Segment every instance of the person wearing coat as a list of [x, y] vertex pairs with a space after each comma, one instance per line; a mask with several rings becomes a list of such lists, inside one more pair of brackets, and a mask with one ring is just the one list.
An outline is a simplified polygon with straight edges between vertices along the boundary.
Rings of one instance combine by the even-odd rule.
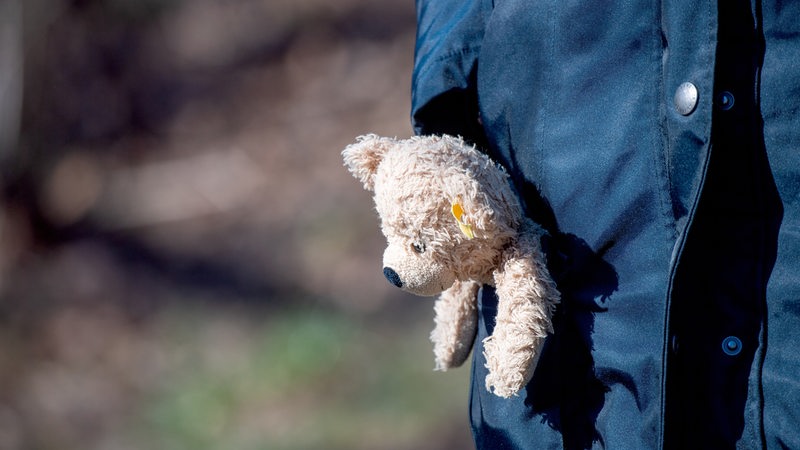
[[412, 87], [412, 121], [416, 134], [460, 134], [506, 168], [530, 215], [551, 233], [543, 245], [562, 298], [534, 376], [520, 394], [507, 400], [490, 394], [481, 383], [486, 374], [480, 341], [492, 332], [496, 299], [490, 287], [482, 288], [479, 330], [473, 355], [470, 418], [477, 449], [601, 448], [620, 449], [800, 449], [800, 2], [773, 0], [696, 0], [630, 1], [417, 0], [417, 36]]

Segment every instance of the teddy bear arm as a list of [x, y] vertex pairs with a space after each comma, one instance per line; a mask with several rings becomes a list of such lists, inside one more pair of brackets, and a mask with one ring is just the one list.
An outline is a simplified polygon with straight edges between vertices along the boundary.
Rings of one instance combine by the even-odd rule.
[[502, 398], [514, 395], [526, 385], [532, 376], [547, 334], [552, 332], [552, 316], [560, 295], [546, 268], [544, 255], [539, 244], [540, 233], [531, 232], [521, 236], [518, 241], [518, 245], [508, 252], [501, 267], [495, 274], [495, 282], [498, 299], [498, 309], [495, 327], [492, 334], [484, 340], [484, 354], [489, 373], [486, 379], [486, 388]]
[[431, 334], [431, 340], [434, 345], [435, 369], [444, 371], [462, 365], [469, 355], [473, 344], [477, 328], [477, 294], [480, 287], [479, 283], [472, 281], [456, 281], [451, 287], [443, 292], [435, 303], [435, 327]]

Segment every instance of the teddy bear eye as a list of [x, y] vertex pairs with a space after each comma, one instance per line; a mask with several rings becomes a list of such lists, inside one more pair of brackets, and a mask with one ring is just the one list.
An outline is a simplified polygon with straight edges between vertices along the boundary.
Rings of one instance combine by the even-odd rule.
[[413, 251], [417, 253], [421, 253], [425, 252], [426, 248], [424, 243], [416, 242], [411, 245]]

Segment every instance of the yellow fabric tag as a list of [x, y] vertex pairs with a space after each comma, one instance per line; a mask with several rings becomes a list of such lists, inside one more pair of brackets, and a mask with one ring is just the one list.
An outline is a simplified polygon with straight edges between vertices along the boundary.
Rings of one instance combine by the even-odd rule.
[[454, 217], [458, 223], [460, 229], [465, 236], [469, 239], [474, 239], [474, 233], [471, 226], [464, 222], [464, 212], [462, 206], [457, 202], [452, 204], [451, 211]]

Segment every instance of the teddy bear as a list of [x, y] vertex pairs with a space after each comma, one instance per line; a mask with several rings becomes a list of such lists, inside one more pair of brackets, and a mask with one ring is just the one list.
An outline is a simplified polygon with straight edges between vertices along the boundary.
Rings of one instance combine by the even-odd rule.
[[494, 286], [498, 299], [496, 320], [493, 331], [483, 342], [485, 362], [488, 372], [484, 385], [491, 392], [505, 398], [518, 394], [532, 376], [546, 336], [552, 332], [552, 316], [561, 297], [547, 269], [540, 241], [545, 231], [525, 215], [505, 170], [461, 138], [450, 136], [418, 136], [407, 139], [388, 138], [370, 134], [359, 137], [342, 151], [345, 165], [354, 177], [362, 182], [365, 189], [374, 193], [374, 201], [387, 246], [383, 255], [383, 273], [390, 283], [408, 292], [422, 296], [439, 296], [434, 305], [435, 325], [430, 337], [434, 345], [435, 368], [442, 371], [461, 365], [469, 355], [476, 335], [478, 320], [477, 297], [481, 285]]

